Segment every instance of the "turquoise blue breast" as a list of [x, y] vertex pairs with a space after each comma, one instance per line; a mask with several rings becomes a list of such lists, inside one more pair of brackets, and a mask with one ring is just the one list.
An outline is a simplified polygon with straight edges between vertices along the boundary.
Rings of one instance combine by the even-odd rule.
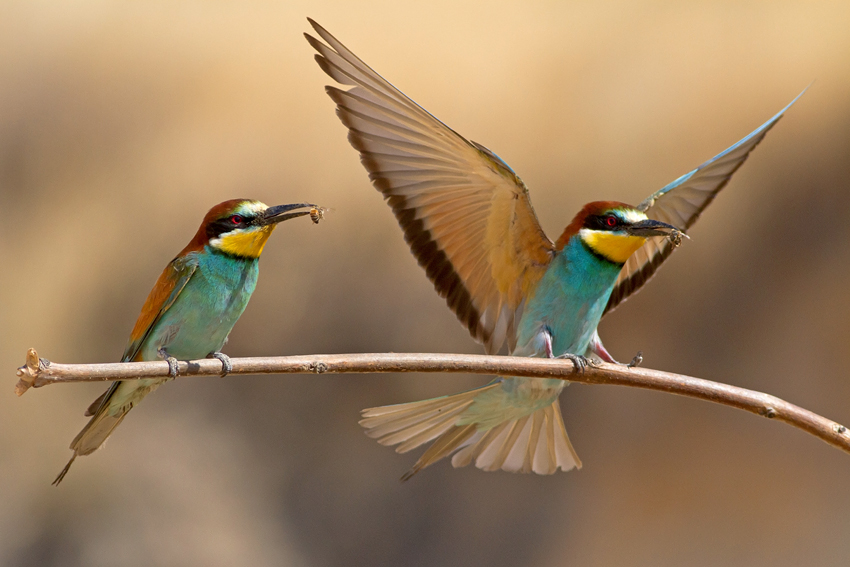
[[554, 259], [539, 283], [534, 295], [527, 303], [518, 327], [517, 345], [513, 354], [528, 356], [543, 356], [543, 345], [540, 334], [545, 326], [550, 330], [553, 342], [553, 352], [555, 356], [566, 353], [583, 355], [603, 313], [621, 268], [591, 253], [580, 240], [578, 236], [574, 236]]
[[142, 348], [142, 360], [157, 360], [157, 349], [164, 347], [170, 355], [182, 360], [202, 358], [222, 348], [229, 333], [245, 309], [256, 286], [258, 275], [258, 259], [238, 258], [216, 252], [207, 247], [204, 252], [197, 255], [198, 265], [182, 292], [157, 323]]

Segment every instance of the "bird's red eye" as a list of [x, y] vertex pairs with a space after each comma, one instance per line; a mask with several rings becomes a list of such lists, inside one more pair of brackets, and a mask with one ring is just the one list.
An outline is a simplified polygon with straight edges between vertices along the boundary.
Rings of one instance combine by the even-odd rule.
[[605, 218], [605, 222], [608, 227], [612, 228], [616, 226], [618, 222], [618, 221], [617, 217], [613, 215], [610, 215]]
[[243, 217], [240, 215], [232, 215], [230, 218], [231, 223], [235, 225], [241, 224], [243, 221]]

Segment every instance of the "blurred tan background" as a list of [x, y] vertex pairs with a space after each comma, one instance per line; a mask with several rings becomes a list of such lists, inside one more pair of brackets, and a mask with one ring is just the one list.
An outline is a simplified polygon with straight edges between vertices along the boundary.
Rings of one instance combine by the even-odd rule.
[[321, 225], [294, 221], [279, 228], [266, 249], [257, 292], [225, 349], [231, 356], [376, 351], [481, 352], [437, 295], [408, 251], [391, 214], [367, 179], [322, 88], [327, 83], [302, 35], [313, 16], [397, 86], [456, 130], [498, 152], [528, 183], [543, 226], [554, 239], [584, 202], [601, 198], [635, 202], [737, 141], [774, 114], [814, 79], [815, 84], [768, 136], [650, 286], [602, 323], [602, 335], [613, 354], [624, 361], [643, 349], [646, 365], [766, 391], [840, 421], [850, 422], [850, 299], [850, 4], [846, 2], [518, 2], [514, 4], [435, 2], [39, 2], [7, 1], [0, 5], [0, 257], [0, 365], [6, 377], [0, 400], [0, 564], [44, 566], [260, 565], [669, 566], [847, 565], [850, 560], [850, 457], [796, 430], [725, 407], [635, 389], [573, 386], [562, 397], [566, 425], [585, 466], [581, 471], [541, 478], [437, 465], [402, 485], [397, 480], [417, 455], [397, 455], [364, 436], [357, 424], [359, 409], [459, 391], [485, 380], [466, 376], [405, 376], [190, 378], [168, 384], [132, 413], [103, 451], [78, 461], [59, 489], [49, 485], [69, 457], [68, 443], [84, 424], [83, 411], [104, 385], [62, 385], [13, 396], [14, 373], [29, 346], [57, 362], [117, 361], [143, 301], [161, 269], [187, 243], [208, 207], [229, 197], [252, 197], [273, 204], [310, 200], [335, 209]]

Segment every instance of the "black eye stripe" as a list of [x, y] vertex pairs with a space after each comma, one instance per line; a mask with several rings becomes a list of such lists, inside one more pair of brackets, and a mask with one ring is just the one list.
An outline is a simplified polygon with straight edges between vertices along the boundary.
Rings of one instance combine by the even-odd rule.
[[[584, 224], [584, 228], [595, 230], [610, 231], [620, 229], [625, 223], [618, 216], [611, 214], [605, 214], [603, 215], [591, 215], [587, 217]], [[608, 218], [612, 218], [616, 219], [616, 224], [612, 226], [608, 224]]]
[[210, 240], [214, 239], [225, 233], [232, 231], [235, 229], [244, 228], [250, 225], [254, 218], [242, 215], [238, 215], [243, 219], [238, 224], [234, 224], [233, 221], [234, 213], [223, 218], [218, 219], [207, 226], [207, 235]]

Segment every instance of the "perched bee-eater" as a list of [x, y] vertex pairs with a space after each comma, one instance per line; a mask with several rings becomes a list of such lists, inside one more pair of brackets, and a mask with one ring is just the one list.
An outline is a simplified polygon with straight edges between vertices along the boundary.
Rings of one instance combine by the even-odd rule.
[[[229, 358], [220, 351], [234, 325], [245, 309], [257, 283], [259, 258], [268, 239], [279, 222], [309, 214], [317, 223], [321, 210], [310, 204], [294, 204], [269, 207], [259, 201], [242, 199], [224, 201], [210, 209], [192, 240], [165, 268], [148, 296], [131, 334], [121, 362], [168, 360], [171, 378], [177, 377], [177, 359], [190, 360], [207, 357], [216, 358], [222, 362], [222, 376], [232, 370]], [[115, 381], [108, 390], [91, 404], [84, 415], [93, 417], [69, 446], [75, 453], [52, 484], [60, 484], [77, 456], [90, 454], [100, 447], [133, 407], [169, 378]]]
[[[682, 232], [690, 227], [788, 107], [732, 147], [633, 206], [609, 200], [585, 205], [554, 243], [545, 236], [534, 213], [525, 184], [505, 162], [488, 149], [459, 135], [386, 81], [318, 24], [309, 21], [326, 44], [305, 33], [321, 68], [334, 80], [353, 89], [326, 88], [372, 181], [391, 206], [412, 251], [441, 296], [487, 353], [497, 353], [505, 342], [512, 355], [569, 358], [581, 369], [591, 354], [606, 362], [616, 362], [603, 346], [596, 329], [601, 318], [646, 283], [681, 240]], [[567, 383], [561, 380], [505, 377], [467, 392], [423, 401], [364, 410], [361, 425], [383, 445], [396, 445], [400, 453], [434, 441], [403, 479], [451, 454], [455, 468], [475, 462], [477, 468], [549, 474], [582, 466], [564, 428], [558, 397]]]

